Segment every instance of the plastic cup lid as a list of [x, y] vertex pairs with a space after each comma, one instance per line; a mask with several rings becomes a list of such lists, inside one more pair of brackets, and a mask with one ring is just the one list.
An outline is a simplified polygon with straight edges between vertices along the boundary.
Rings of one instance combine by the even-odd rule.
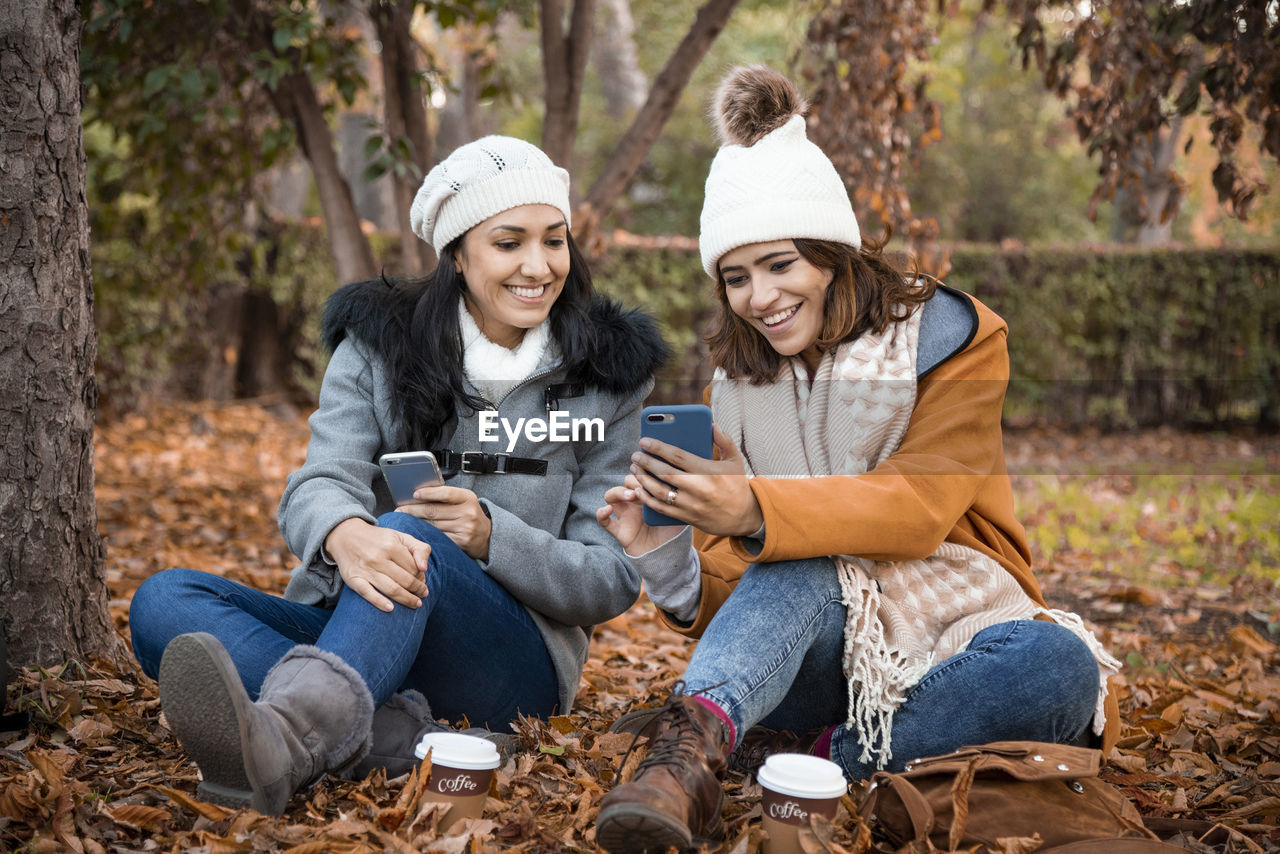
[[757, 773], [757, 782], [777, 793], [794, 797], [817, 799], [843, 796], [847, 790], [847, 783], [840, 767], [835, 763], [819, 757], [804, 754], [785, 753], [769, 756]]
[[501, 763], [497, 747], [491, 742], [485, 739], [461, 733], [449, 732], [439, 732], [425, 734], [415, 747], [414, 753], [420, 759], [424, 759], [430, 749], [433, 761], [452, 768], [472, 770], [496, 769]]

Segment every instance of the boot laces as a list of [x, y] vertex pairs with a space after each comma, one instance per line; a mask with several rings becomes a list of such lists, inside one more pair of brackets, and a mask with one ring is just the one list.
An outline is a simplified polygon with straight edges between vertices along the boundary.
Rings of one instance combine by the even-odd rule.
[[697, 724], [690, 715], [688, 710], [678, 697], [672, 697], [664, 707], [664, 715], [669, 717], [670, 729], [661, 736], [655, 735], [647, 754], [637, 767], [637, 776], [647, 768], [662, 765], [680, 765], [696, 763], [701, 755], [700, 736]]
[[660, 737], [656, 731], [650, 739], [649, 751], [636, 768], [635, 777], [649, 767], [668, 765], [680, 766], [689, 763], [697, 763], [702, 754], [700, 730], [682, 699], [696, 695], [711, 688], [704, 688], [686, 695], [683, 691], [685, 684], [682, 679], [674, 685], [671, 694], [663, 705], [654, 708], [649, 720], [637, 731], [622, 760], [620, 767], [625, 768], [626, 763], [642, 735], [655, 723], [664, 718], [670, 718], [670, 729]]

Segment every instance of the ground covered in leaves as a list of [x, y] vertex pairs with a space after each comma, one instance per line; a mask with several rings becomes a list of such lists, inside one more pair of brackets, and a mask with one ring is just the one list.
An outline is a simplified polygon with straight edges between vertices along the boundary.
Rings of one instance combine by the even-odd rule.
[[[1016, 431], [1006, 437], [1018, 501], [1049, 603], [1082, 613], [1127, 666], [1119, 693], [1125, 731], [1103, 772], [1160, 832], [1196, 852], [1280, 852], [1280, 539], [1280, 439], [1156, 433], [1104, 437]], [[608, 725], [627, 708], [659, 703], [683, 670], [692, 645], [658, 626], [647, 602], [599, 629], [574, 714], [546, 721], [521, 722], [523, 751], [498, 772], [483, 818], [442, 829], [440, 809], [422, 798], [424, 776], [344, 782], [328, 779], [295, 800], [279, 820], [195, 800], [196, 773], [163, 723], [154, 683], [134, 671], [104, 661], [72, 662], [54, 671], [24, 671], [9, 692], [8, 709], [31, 714], [27, 728], [0, 734], [0, 850], [59, 851], [591, 851], [598, 802], [618, 774], [631, 737], [607, 733]], [[304, 460], [306, 421], [286, 405], [172, 406], [105, 425], [97, 441], [97, 494], [115, 621], [126, 639], [129, 596], [143, 578], [168, 566], [212, 570], [265, 589], [281, 590], [292, 561], [275, 530], [274, 511], [287, 474]], [[760, 850], [759, 786], [733, 777], [726, 783], [727, 850], [739, 854]], [[862, 852], [871, 844], [866, 829], [853, 817], [861, 790], [855, 786], [832, 825], [822, 825], [805, 850]]]

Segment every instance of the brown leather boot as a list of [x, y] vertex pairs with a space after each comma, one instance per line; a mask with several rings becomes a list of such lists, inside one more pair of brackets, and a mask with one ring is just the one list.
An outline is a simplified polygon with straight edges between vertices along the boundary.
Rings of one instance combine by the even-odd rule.
[[645, 852], [665, 852], [668, 848], [689, 849], [705, 841], [717, 842], [723, 831], [721, 812], [723, 797], [721, 783], [730, 749], [728, 728], [713, 711], [687, 696], [673, 695], [664, 706], [654, 710], [653, 720], [639, 732], [650, 737], [649, 752], [639, 765], [633, 780], [616, 786], [602, 801], [596, 828], [596, 844], [613, 854], [641, 854]]

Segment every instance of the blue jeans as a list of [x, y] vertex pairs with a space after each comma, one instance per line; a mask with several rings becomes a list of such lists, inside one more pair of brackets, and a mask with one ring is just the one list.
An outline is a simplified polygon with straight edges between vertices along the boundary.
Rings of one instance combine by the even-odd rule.
[[471, 724], [502, 728], [518, 715], [549, 716], [558, 704], [558, 680], [540, 632], [524, 607], [445, 535], [429, 523], [404, 513], [382, 515], [377, 524], [412, 536], [432, 546], [425, 578], [429, 592], [417, 610], [395, 603], [392, 612], [382, 612], [344, 586], [334, 610], [292, 602], [209, 573], [175, 568], [152, 576], [139, 587], [130, 605], [130, 628], [135, 655], [147, 674], [156, 679], [164, 648], [176, 635], [197, 630], [212, 633], [226, 647], [250, 696], [256, 698], [267, 672], [293, 645], [310, 644], [338, 655], [362, 676], [378, 706], [399, 690], [417, 689], [428, 699], [434, 714], [456, 722], [465, 716]]
[[[751, 565], [704, 632], [685, 673], [686, 693], [700, 693], [720, 706], [735, 724], [739, 737], [755, 724], [802, 733], [841, 724], [832, 735], [831, 756], [852, 779], [865, 779], [878, 769], [859, 760], [864, 745], [859, 732], [847, 725], [847, 683], [842, 671], [845, 615], [835, 564], [828, 558]], [[933, 666], [910, 692], [893, 717], [890, 770], [899, 770], [910, 759], [946, 753], [965, 745], [1004, 740], [1031, 740], [1066, 744], [1081, 735], [1091, 723], [1099, 687], [1098, 665], [1085, 643], [1062, 626], [1045, 621], [1021, 620], [998, 624], [977, 633], [965, 650]]]

